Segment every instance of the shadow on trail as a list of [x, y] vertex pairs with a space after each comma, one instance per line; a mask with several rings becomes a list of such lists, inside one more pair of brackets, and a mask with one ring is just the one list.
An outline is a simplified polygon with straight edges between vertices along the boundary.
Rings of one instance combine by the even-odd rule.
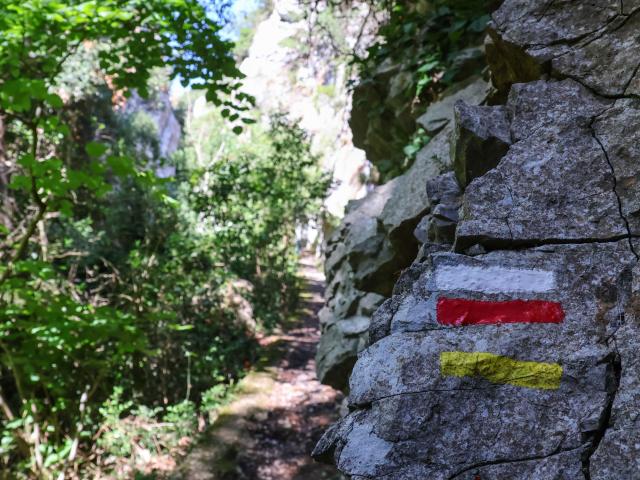
[[301, 271], [306, 283], [299, 316], [279, 333], [260, 339], [264, 354], [257, 368], [243, 379], [239, 387], [239, 392], [231, 403], [222, 409], [216, 421], [201, 441], [185, 459], [174, 479], [195, 480], [336, 480], [342, 478], [333, 467], [314, 462], [310, 457], [310, 453], [326, 427], [338, 418], [338, 405], [342, 398], [340, 393], [316, 380], [314, 355], [320, 336], [317, 314], [323, 303], [324, 280], [313, 264], [314, 259], [306, 257], [301, 261]]

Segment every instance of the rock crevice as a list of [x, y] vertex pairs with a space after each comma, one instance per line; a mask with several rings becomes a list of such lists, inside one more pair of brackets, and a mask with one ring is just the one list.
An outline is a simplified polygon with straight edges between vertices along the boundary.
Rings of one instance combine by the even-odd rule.
[[640, 260], [640, 258], [634, 247], [632, 239], [634, 236], [631, 230], [628, 218], [624, 215], [622, 200], [618, 193], [618, 183], [615, 169], [609, 157], [609, 155], [604, 145], [598, 137], [596, 132], [593, 128], [593, 124], [597, 117], [594, 117], [589, 125], [593, 137], [600, 147], [605, 158], [610, 168], [613, 180], [613, 191], [616, 196], [620, 217], [623, 221], [627, 230], [630, 250], [631, 250], [637, 259]]

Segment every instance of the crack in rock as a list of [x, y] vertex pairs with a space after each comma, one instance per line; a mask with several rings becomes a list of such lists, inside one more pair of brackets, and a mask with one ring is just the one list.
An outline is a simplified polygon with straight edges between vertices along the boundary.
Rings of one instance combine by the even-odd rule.
[[450, 476], [447, 480], [454, 480], [463, 474], [475, 469], [477, 469], [488, 466], [509, 464], [516, 463], [520, 463], [537, 460], [544, 460], [564, 453], [573, 452], [581, 450], [583, 446], [569, 449], [558, 449], [550, 454], [511, 459], [501, 459], [490, 461], [480, 462], [467, 467], [460, 471]]
[[608, 380], [611, 384], [607, 386], [610, 391], [607, 403], [601, 417], [599, 427], [592, 435], [591, 446], [583, 453], [582, 462], [585, 480], [591, 480], [590, 462], [593, 455], [598, 448], [604, 437], [610, 425], [612, 411], [614, 402], [619, 389], [622, 371], [621, 357], [616, 352], [609, 361], [612, 368]]
[[619, 215], [623, 222], [628, 233], [628, 237], [629, 247], [636, 259], [640, 260], [640, 257], [636, 251], [632, 241], [633, 235], [627, 218], [624, 214], [622, 201], [617, 190], [618, 187], [617, 182], [617, 178], [615, 169], [611, 161], [608, 153], [602, 142], [597, 135], [597, 134], [593, 125], [597, 117], [593, 117], [588, 125], [590, 129], [593, 137], [600, 147], [610, 169], [613, 181], [613, 191], [617, 199]]

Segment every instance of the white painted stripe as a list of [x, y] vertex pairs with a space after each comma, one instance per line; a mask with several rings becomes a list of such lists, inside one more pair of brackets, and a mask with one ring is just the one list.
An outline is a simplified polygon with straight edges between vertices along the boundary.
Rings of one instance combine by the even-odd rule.
[[556, 289], [556, 282], [554, 272], [550, 271], [527, 269], [513, 269], [498, 267], [477, 267], [462, 265], [456, 266], [442, 266], [436, 269], [435, 282], [438, 290], [455, 290], [460, 289], [487, 293], [520, 292], [541, 293]]

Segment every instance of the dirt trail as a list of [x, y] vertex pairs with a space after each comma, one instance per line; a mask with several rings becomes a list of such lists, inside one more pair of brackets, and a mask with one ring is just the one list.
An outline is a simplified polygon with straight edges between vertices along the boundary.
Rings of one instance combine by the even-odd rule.
[[307, 284], [300, 313], [296, 321], [285, 327], [283, 333], [267, 337], [261, 340], [266, 355], [257, 369], [242, 380], [236, 398], [220, 412], [218, 419], [200, 442], [183, 461], [176, 479], [201, 480], [335, 480], [342, 478], [332, 467], [314, 462], [309, 454], [324, 429], [338, 417], [338, 405], [342, 396], [331, 388], [320, 384], [316, 379], [314, 356], [320, 336], [317, 314], [322, 305], [324, 279], [315, 267], [311, 258], [304, 258], [301, 265], [301, 273]]

